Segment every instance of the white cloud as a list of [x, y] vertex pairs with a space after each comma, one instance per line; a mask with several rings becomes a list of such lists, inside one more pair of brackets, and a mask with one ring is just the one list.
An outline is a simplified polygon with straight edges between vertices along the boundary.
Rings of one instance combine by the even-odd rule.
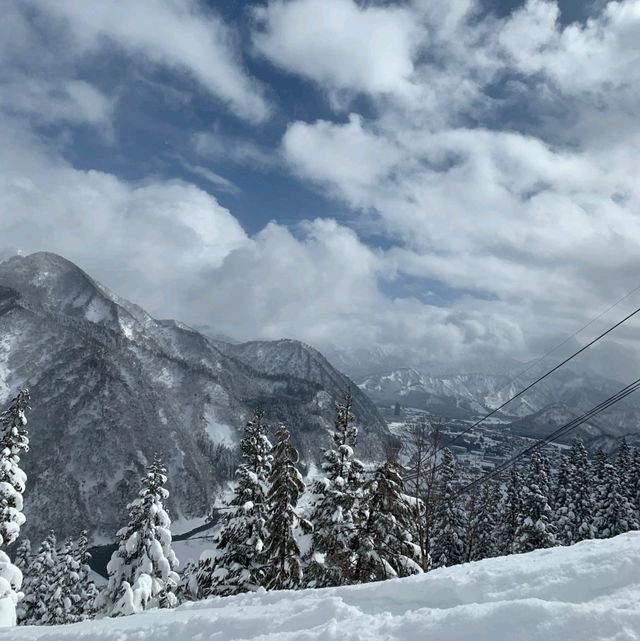
[[[214, 98], [223, 102], [239, 117], [256, 122], [268, 118], [270, 108], [261, 88], [244, 68], [234, 33], [217, 15], [195, 0], [133, 0], [129, 2], [103, 2], [99, 0], [84, 0], [80, 2], [59, 2], [55, 0], [28, 0], [31, 8], [46, 26], [48, 40], [60, 43], [63, 34], [65, 47], [55, 47], [63, 51], [62, 56], [76, 63], [85, 60], [87, 56], [101, 56], [115, 49], [125, 53], [136, 64], [150, 64], [187, 74]], [[22, 20], [23, 38], [28, 35], [28, 25]], [[29, 56], [29, 50], [21, 45], [22, 56]], [[20, 15], [20, 11], [10, 7], [11, 13]], [[82, 103], [87, 105], [87, 96], [81, 96]]]
[[418, 41], [418, 28], [411, 12], [401, 7], [372, 5], [361, 7], [351, 0], [298, 0], [291, 2], [277, 0], [255, 10], [258, 28], [254, 34], [254, 43], [257, 51], [277, 65], [287, 70], [303, 74], [329, 88], [350, 93], [362, 91], [379, 94], [397, 93], [403, 95], [412, 94], [413, 57]]
[[[637, 284], [637, 257], [640, 251], [640, 190], [636, 177], [640, 168], [640, 102], [638, 92], [640, 1], [612, 2], [587, 23], [561, 27], [556, 3], [532, 0], [504, 20], [479, 15], [477, 3], [461, 2], [445, 5], [413, 4], [416, 23], [422, 21], [436, 50], [428, 49], [424, 61], [416, 61], [412, 79], [425, 103], [381, 100], [370, 90], [376, 108], [367, 117], [352, 115], [348, 123], [322, 121], [290, 123], [281, 145], [293, 171], [367, 215], [362, 224], [371, 225], [371, 211], [378, 216], [378, 228], [395, 244], [384, 257], [401, 274], [453, 288], [450, 310], [462, 305], [455, 292], [464, 290], [473, 296], [470, 309], [481, 310], [485, 331], [495, 338], [492, 323], [510, 320], [528, 336], [529, 344], [538, 344], [545, 333], [568, 331]], [[499, 121], [505, 102], [517, 119], [506, 126]], [[518, 81], [504, 86], [505, 97], [495, 98], [495, 84]], [[494, 122], [491, 128], [469, 122], [470, 118]], [[537, 124], [524, 109], [539, 109]], [[319, 79], [307, 69], [297, 70], [313, 80]], [[518, 348], [517, 332], [506, 333]], [[434, 82], [439, 95], [429, 92]]]

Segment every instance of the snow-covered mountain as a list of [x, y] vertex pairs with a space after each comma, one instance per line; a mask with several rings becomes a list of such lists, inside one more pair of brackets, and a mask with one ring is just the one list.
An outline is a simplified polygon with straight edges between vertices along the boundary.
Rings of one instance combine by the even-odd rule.
[[185, 604], [174, 610], [156, 610], [125, 617], [90, 621], [64, 626], [19, 626], [0, 633], [0, 640], [20, 641], [194, 641], [202, 639], [260, 641], [497, 641], [566, 641], [582, 639], [592, 641], [631, 641], [637, 639], [640, 621], [640, 532], [631, 532], [611, 539], [584, 541], [573, 546], [539, 550], [524, 554], [507, 556], [435, 570], [422, 575], [355, 586], [294, 591], [264, 591]]
[[333, 422], [334, 400], [351, 387], [354, 393], [354, 408], [362, 433], [362, 455], [378, 456], [390, 438], [386, 425], [369, 399], [345, 376], [336, 371], [318, 351], [293, 340], [235, 345], [212, 339], [176, 321], [158, 321], [137, 306], [116, 296], [66, 259], [48, 252], [15, 257], [0, 264], [0, 403], [4, 403], [23, 384], [32, 389], [32, 411], [28, 414], [32, 450], [23, 458], [29, 481], [25, 504], [27, 519], [25, 535], [39, 537], [51, 527], [62, 537], [87, 527], [94, 536], [111, 538], [123, 520], [125, 504], [135, 492], [142, 469], [156, 451], [162, 454], [170, 469], [171, 509], [174, 518], [204, 517], [221, 483], [230, 476], [235, 462], [234, 447], [251, 410], [264, 405], [270, 422], [285, 421], [304, 457], [315, 457], [327, 440], [327, 429]]
[[[485, 414], [498, 407], [525, 387], [554, 364], [543, 362], [522, 376], [516, 377], [518, 370], [514, 369], [501, 374], [475, 372], [452, 374], [420, 371], [415, 368], [398, 369], [364, 377], [358, 381], [360, 388], [379, 405], [399, 404], [425, 410], [432, 414], [448, 418], [470, 419]], [[562, 368], [510, 403], [497, 415], [510, 422], [511, 430], [526, 436], [543, 436], [589, 409], [618, 391], [622, 386], [619, 382], [591, 373], [580, 373], [570, 368]], [[612, 407], [581, 428], [577, 432], [593, 446], [600, 445], [610, 448], [624, 434], [640, 439], [640, 392]]]

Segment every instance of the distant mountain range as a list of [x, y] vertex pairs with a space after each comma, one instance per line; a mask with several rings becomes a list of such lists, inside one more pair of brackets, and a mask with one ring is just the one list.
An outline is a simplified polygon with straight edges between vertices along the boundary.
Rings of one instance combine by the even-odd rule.
[[[398, 369], [366, 376], [357, 380], [360, 387], [377, 405], [400, 405], [424, 410], [433, 415], [445, 418], [476, 419], [497, 408], [553, 366], [555, 362], [542, 362], [522, 376], [516, 375], [527, 366], [520, 363], [520, 368], [503, 373], [487, 373], [473, 372], [452, 374], [421, 371], [415, 368]], [[505, 423], [505, 428], [524, 436], [539, 437], [544, 436], [606, 399], [623, 387], [622, 383], [591, 373], [579, 373], [567, 367], [559, 370], [510, 403], [495, 415]], [[628, 436], [630, 441], [640, 443], [640, 391], [610, 408], [567, 436], [568, 441], [576, 435], [583, 437], [591, 449], [601, 446], [609, 450], [615, 449], [622, 436]]]
[[255, 407], [264, 406], [269, 422], [285, 421], [306, 462], [319, 456], [334, 418], [334, 402], [350, 387], [354, 395], [354, 411], [361, 429], [361, 456], [378, 458], [391, 438], [384, 420], [366, 395], [316, 350], [295, 340], [238, 344], [215, 339], [173, 320], [156, 320], [139, 307], [117, 296], [69, 261], [55, 254], [37, 253], [25, 257], [15, 256], [0, 264], [0, 404], [4, 404], [22, 385], [31, 388], [32, 409], [28, 416], [32, 450], [22, 458], [29, 478], [25, 499], [26, 535], [38, 538], [53, 527], [60, 537], [88, 528], [95, 540], [111, 539], [125, 517], [125, 503], [134, 497], [142, 470], [156, 451], [163, 456], [170, 470], [171, 510], [174, 517], [188, 519], [206, 516], [216, 493], [233, 472], [243, 425]]

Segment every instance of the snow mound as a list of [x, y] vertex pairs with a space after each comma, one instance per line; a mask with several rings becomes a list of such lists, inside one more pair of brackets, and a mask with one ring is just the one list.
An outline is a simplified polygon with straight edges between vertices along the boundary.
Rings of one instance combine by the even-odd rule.
[[632, 532], [608, 540], [586, 541], [569, 548], [556, 548], [494, 559], [433, 571], [424, 575], [359, 586], [290, 592], [273, 592], [214, 599], [185, 605], [173, 611], [153, 611], [124, 618], [80, 623], [71, 626], [40, 628], [19, 628], [0, 632], [1, 640], [76, 641], [348, 641], [559, 641], [640, 640], [640, 532]]

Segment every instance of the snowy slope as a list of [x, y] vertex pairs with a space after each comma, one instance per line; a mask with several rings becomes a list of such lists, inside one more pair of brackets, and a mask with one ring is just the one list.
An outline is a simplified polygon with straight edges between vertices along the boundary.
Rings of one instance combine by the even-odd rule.
[[640, 639], [640, 531], [607, 540], [583, 542], [570, 548], [557, 548], [495, 559], [434, 571], [422, 576], [360, 586], [291, 592], [275, 592], [216, 599], [183, 606], [174, 611], [157, 611], [115, 620], [105, 620], [51, 628], [19, 628], [0, 632], [0, 640], [13, 641], [240, 641], [598, 641], [602, 640], [629, 641]]

